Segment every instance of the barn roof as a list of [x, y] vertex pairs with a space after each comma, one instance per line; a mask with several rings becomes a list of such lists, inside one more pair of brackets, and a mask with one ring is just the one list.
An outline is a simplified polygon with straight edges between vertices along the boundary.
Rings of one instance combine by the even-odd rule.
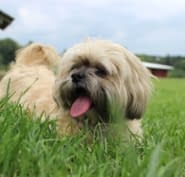
[[161, 64], [155, 63], [145, 62], [141, 62], [145, 65], [144, 66], [150, 69], [158, 69], [167, 70], [171, 70], [174, 68], [172, 66]]

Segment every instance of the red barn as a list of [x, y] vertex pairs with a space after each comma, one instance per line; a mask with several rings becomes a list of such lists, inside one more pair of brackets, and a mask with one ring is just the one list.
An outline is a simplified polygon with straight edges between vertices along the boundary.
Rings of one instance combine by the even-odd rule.
[[172, 66], [155, 63], [143, 62], [142, 62], [144, 65], [146, 67], [150, 70], [152, 74], [158, 77], [167, 77], [168, 75], [168, 71], [173, 69], [173, 68]]

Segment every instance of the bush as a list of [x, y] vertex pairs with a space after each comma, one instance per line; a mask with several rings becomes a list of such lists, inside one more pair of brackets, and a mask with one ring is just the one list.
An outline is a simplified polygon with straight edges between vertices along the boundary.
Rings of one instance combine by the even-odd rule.
[[6, 65], [10, 63], [10, 62], [14, 60], [15, 56], [15, 52], [19, 47], [20, 49], [20, 45], [18, 43], [11, 39], [7, 38], [5, 39], [0, 40], [0, 55], [1, 53], [0, 60], [0, 64]]
[[176, 77], [181, 78], [185, 77], [185, 70], [177, 68], [175, 69], [171, 71], [170, 70], [169, 77]]

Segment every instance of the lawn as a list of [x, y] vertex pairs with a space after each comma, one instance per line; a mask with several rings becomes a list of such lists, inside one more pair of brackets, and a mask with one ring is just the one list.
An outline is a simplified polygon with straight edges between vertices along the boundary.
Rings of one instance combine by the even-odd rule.
[[56, 131], [55, 122], [48, 121], [44, 122], [38, 121], [34, 121], [29, 118], [35, 116], [27, 113], [18, 105], [8, 104], [6, 99], [0, 101], [0, 176], [7, 177], [29, 176], [32, 177], [63, 177], [67, 176], [76, 177], [127, 177], [185, 177], [185, 80], [181, 79], [163, 79], [154, 81], [154, 85], [155, 89], [151, 101], [145, 114], [143, 120], [144, 138], [142, 142], [138, 142], [135, 138], [130, 142], [123, 142], [118, 138], [107, 138], [98, 134], [89, 145], [87, 141], [86, 134], [83, 133], [72, 137], [58, 137]]

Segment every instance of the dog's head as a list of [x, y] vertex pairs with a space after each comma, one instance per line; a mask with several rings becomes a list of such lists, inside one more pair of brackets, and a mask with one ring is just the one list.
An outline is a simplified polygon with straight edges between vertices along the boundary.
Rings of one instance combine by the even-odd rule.
[[71, 117], [84, 117], [84, 115], [94, 114], [97, 120], [99, 118], [105, 122], [109, 121], [109, 113], [110, 104], [114, 103], [122, 109], [124, 114], [123, 117], [131, 119], [140, 118], [144, 111], [150, 94], [151, 88], [150, 75], [149, 71], [145, 68], [137, 57], [121, 46], [108, 41], [98, 40], [88, 40], [69, 49], [64, 55], [61, 62], [60, 71], [56, 81], [54, 96], [58, 104], [63, 110], [68, 111]]
[[53, 47], [37, 43], [33, 43], [23, 48], [19, 49], [16, 53], [16, 64], [18, 64], [30, 66], [42, 65], [46, 66], [50, 68], [52, 68], [56, 67], [56, 66], [60, 60], [60, 57], [56, 51]]

